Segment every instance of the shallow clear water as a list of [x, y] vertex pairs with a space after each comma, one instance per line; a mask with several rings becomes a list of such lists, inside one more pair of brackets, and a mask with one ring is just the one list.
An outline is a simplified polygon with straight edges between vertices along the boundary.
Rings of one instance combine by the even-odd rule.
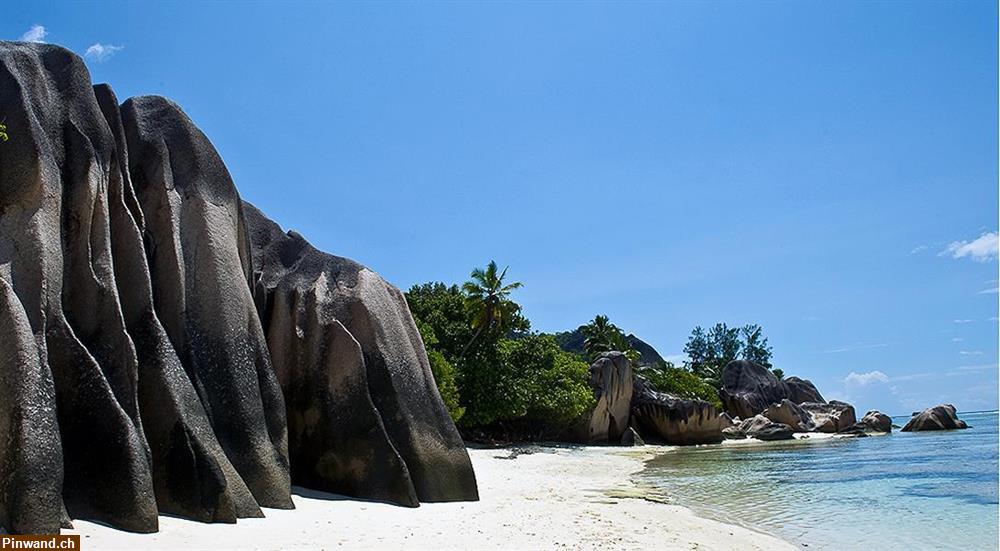
[[[998, 414], [958, 414], [973, 427], [967, 430], [908, 433], [894, 431], [891, 435], [862, 438], [809, 439], [800, 441], [690, 447], [673, 450], [649, 462], [638, 480], [672, 502], [690, 507], [705, 516], [762, 530], [808, 549], [873, 549], [878, 551], [928, 549], [996, 550], [998, 541]], [[903, 424], [907, 418], [893, 418], [894, 423]]]

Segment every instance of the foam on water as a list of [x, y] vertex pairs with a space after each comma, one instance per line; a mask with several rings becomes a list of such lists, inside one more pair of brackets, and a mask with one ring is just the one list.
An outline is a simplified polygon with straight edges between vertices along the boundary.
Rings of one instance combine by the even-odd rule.
[[[865, 438], [833, 438], [740, 445], [721, 445], [681, 448], [652, 459], [637, 477], [639, 482], [672, 502], [693, 508], [701, 515], [762, 530], [809, 549], [876, 549], [880, 551], [926, 549], [996, 550], [998, 544], [998, 414], [994, 412], [959, 415], [973, 427], [967, 430], [892, 434]], [[895, 423], [904, 424], [907, 418], [894, 418]]]

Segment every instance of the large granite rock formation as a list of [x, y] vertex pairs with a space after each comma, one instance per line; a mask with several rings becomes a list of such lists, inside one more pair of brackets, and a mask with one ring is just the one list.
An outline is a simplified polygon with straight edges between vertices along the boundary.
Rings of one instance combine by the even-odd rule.
[[796, 404], [800, 404], [806, 402], [824, 403], [825, 401], [819, 392], [811, 381], [802, 379], [793, 375], [782, 380], [787, 390], [787, 396], [790, 401]]
[[785, 424], [792, 428], [796, 432], [808, 432], [814, 430], [815, 424], [812, 416], [800, 406], [788, 399], [784, 399], [779, 403], [773, 404], [764, 411], [762, 415], [773, 422]]
[[220, 444], [259, 504], [268, 507], [291, 508], [284, 401], [274, 373], [249, 285], [250, 260], [246, 244], [246, 232], [238, 194], [225, 166], [210, 142], [177, 105], [162, 97], [129, 98], [121, 107], [133, 185], [144, 217], [156, 312], [204, 406]]
[[320, 252], [294, 232], [285, 233], [253, 206], [244, 204], [255, 271], [255, 293], [278, 377], [288, 402], [290, 439], [295, 482], [342, 493], [415, 505], [420, 501], [477, 500], [475, 476], [462, 441], [438, 393], [424, 347], [402, 293], [367, 268], [352, 261]]
[[787, 380], [779, 380], [768, 368], [747, 360], [735, 360], [728, 363], [722, 370], [722, 387], [719, 393], [725, 411], [734, 416], [748, 418], [763, 412], [772, 404], [780, 403], [784, 398], [796, 404], [808, 401], [823, 402], [822, 397], [811, 382], [790, 376]]
[[[262, 287], [254, 288], [253, 250], [242, 204], [227, 170], [209, 141], [176, 105], [159, 97], [134, 98], [121, 106], [108, 86], [92, 87], [83, 61], [73, 53], [53, 45], [0, 42], [0, 109], [10, 136], [0, 147], [0, 342], [0, 532], [54, 533], [68, 517], [93, 519], [129, 531], [154, 532], [160, 511], [198, 520], [232, 522], [241, 517], [262, 515], [259, 506], [290, 507], [291, 472], [305, 485], [413, 505], [416, 499], [471, 499], [477, 491], [466, 453], [437, 396], [420, 340], [401, 295], [368, 271], [331, 262], [314, 272], [273, 265], [259, 273]], [[267, 339], [258, 312], [260, 293], [275, 289], [290, 293], [300, 284], [288, 271], [329, 278], [338, 309], [329, 310], [323, 285], [303, 286], [302, 302], [267, 320]], [[312, 451], [289, 458], [284, 388], [292, 389], [287, 412], [301, 416], [292, 424], [299, 432], [324, 424], [307, 442]], [[310, 329], [299, 341], [273, 352], [269, 346], [273, 327]], [[318, 382], [329, 384], [330, 393], [306, 389]]]
[[600, 355], [590, 366], [590, 385], [594, 392], [596, 404], [589, 416], [586, 428], [586, 441], [593, 443], [616, 443], [620, 441], [629, 424], [635, 377], [629, 359], [622, 352], [608, 352]]
[[723, 424], [718, 411], [710, 404], [702, 400], [682, 398], [656, 391], [646, 379], [636, 376], [634, 383], [634, 389], [632, 395], [632, 421], [642, 435], [648, 440], [652, 439], [675, 445], [686, 445], [716, 443], [723, 441], [722, 429]]
[[881, 432], [889, 433], [892, 429], [892, 425], [891, 418], [887, 415], [876, 410], [869, 410], [859, 423], [865, 426], [868, 431]]
[[950, 404], [942, 404], [924, 410], [914, 415], [901, 430], [902, 432], [965, 429], [969, 426], [962, 420], [957, 418], [956, 408]]
[[827, 403], [817, 403], [807, 402], [798, 405], [811, 415], [813, 423], [817, 432], [833, 433], [840, 432], [856, 423], [856, 415], [853, 406], [845, 402], [833, 400]]

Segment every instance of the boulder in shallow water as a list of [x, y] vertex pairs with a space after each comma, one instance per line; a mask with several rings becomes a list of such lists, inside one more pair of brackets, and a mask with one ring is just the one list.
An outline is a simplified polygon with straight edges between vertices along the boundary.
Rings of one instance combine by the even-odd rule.
[[834, 400], [826, 403], [815, 403], [807, 402], [799, 405], [800, 407], [811, 415], [817, 432], [834, 433], [839, 432], [853, 425], [857, 422], [853, 406], [844, 402]]
[[789, 440], [794, 438], [794, 430], [788, 425], [780, 423], [772, 423], [752, 433], [751, 437], [764, 441]]
[[811, 415], [798, 405], [787, 399], [783, 399], [780, 403], [773, 404], [766, 409], [762, 415], [772, 421], [785, 424], [789, 426], [796, 432], [808, 432], [814, 430], [815, 425]]
[[717, 443], [723, 440], [718, 412], [710, 403], [701, 400], [681, 398], [673, 395], [656, 391], [648, 381], [638, 375], [635, 379], [632, 401], [632, 420], [646, 438], [660, 440], [668, 444], [683, 445]]
[[794, 431], [789, 425], [781, 423], [776, 423], [767, 418], [762, 415], [756, 415], [741, 422], [738, 429], [744, 432], [748, 437], [763, 440], [784, 440], [794, 438]]
[[900, 431], [907, 432], [941, 430], [964, 429], [969, 427], [963, 420], [957, 418], [956, 408], [950, 404], [943, 404], [926, 409], [919, 413], [913, 416]]
[[722, 434], [725, 439], [731, 439], [735, 440], [740, 439], [747, 439], [747, 433], [737, 426], [730, 426], [722, 429]]
[[869, 410], [861, 420], [860, 423], [866, 426], [867, 429], [872, 431], [889, 433], [892, 429], [892, 425], [891, 418], [887, 415], [876, 410]]

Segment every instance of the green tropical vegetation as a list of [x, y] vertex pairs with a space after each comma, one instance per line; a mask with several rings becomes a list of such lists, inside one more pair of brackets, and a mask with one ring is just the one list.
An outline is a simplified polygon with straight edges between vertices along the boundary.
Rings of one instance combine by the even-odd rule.
[[4, 141], [5, 142], [9, 140], [9, 137], [7, 133], [7, 128], [5, 124], [1, 123], [0, 124], [0, 140]]
[[[749, 360], [771, 369], [772, 348], [759, 325], [753, 324], [740, 327], [730, 327], [724, 323], [718, 323], [706, 331], [700, 325], [694, 328], [683, 351], [688, 357], [685, 367], [713, 387], [717, 389], [721, 388], [721, 373], [724, 366], [731, 361], [738, 359]], [[779, 378], [783, 376], [783, 371], [772, 369]]]
[[494, 261], [485, 267], [473, 270], [469, 280], [460, 287], [437, 282], [413, 286], [405, 295], [424, 341], [439, 389], [451, 416], [463, 430], [484, 430], [495, 433], [524, 435], [530, 432], [536, 437], [551, 436], [567, 429], [595, 402], [588, 382], [588, 363], [576, 355], [563, 351], [552, 336], [530, 332], [530, 324], [510, 295], [523, 285], [519, 282], [507, 282], [507, 268], [500, 270]]
[[639, 358], [639, 353], [633, 349], [624, 332], [612, 323], [606, 315], [598, 315], [590, 322], [581, 328], [584, 336], [584, 351], [588, 361], [594, 362], [600, 354], [611, 351], [623, 352], [631, 362], [636, 362]]
[[682, 367], [677, 367], [668, 361], [656, 365], [639, 369], [639, 374], [646, 378], [656, 390], [689, 399], [700, 399], [710, 403], [720, 411], [722, 410], [722, 404], [717, 389], [690, 370]]
[[633, 348], [627, 335], [605, 315], [598, 315], [575, 331], [553, 335], [535, 332], [513, 296], [524, 284], [508, 279], [508, 270], [491, 261], [483, 268], [472, 269], [469, 280], [460, 285], [431, 282], [413, 286], [405, 295], [427, 350], [431, 368], [443, 400], [452, 418], [466, 436], [508, 439], [556, 437], [571, 429], [595, 403], [589, 380], [589, 364], [602, 353], [621, 350], [655, 389], [684, 398], [702, 399], [721, 409], [718, 393], [721, 368], [732, 359], [745, 358], [770, 367], [771, 348], [759, 325], [730, 327], [721, 322], [707, 330], [696, 326], [684, 350], [689, 357], [682, 367], [661, 360], [649, 365], [637, 365], [641, 355]]

